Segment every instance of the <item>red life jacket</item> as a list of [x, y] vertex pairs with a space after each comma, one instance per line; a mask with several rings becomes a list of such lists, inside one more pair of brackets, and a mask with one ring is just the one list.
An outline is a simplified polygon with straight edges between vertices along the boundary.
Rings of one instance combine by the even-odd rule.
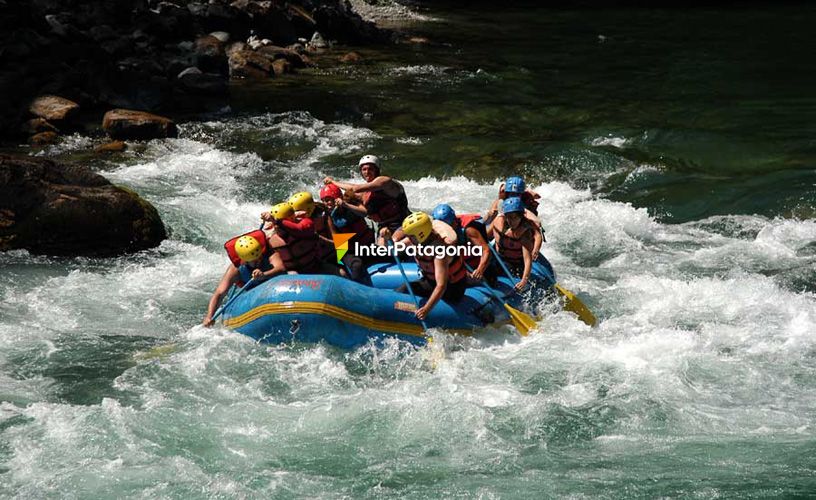
[[235, 250], [235, 245], [238, 239], [244, 236], [251, 236], [261, 243], [262, 250], [262, 254], [268, 256], [268, 247], [266, 235], [263, 231], [259, 230], [254, 231], [237, 236], [227, 241], [224, 246], [233, 265], [237, 268], [241, 266], [242, 262]]
[[363, 198], [363, 203], [367, 211], [368, 217], [379, 224], [397, 221], [401, 221], [410, 214], [406, 195], [402, 186], [397, 183], [400, 188], [400, 194], [396, 197], [392, 197], [386, 194], [384, 190], [365, 192]]
[[236, 282], [236, 287], [243, 288], [245, 284], [251, 277], [252, 268], [246, 264], [242, 263], [241, 259], [239, 258], [235, 249], [235, 245], [238, 239], [244, 236], [251, 236], [261, 243], [262, 251], [260, 264], [258, 268], [265, 271], [270, 269], [269, 258], [271, 250], [269, 247], [265, 233], [261, 230], [257, 230], [234, 237], [228, 241], [223, 245], [233, 265], [239, 272], [239, 276]]
[[[466, 278], [466, 271], [462, 257], [457, 255], [453, 257], [448, 267], [448, 272], [449, 284], [454, 284]], [[435, 270], [434, 265], [435, 257], [431, 256], [427, 256], [416, 254], [415, 259], [422, 271], [425, 278], [432, 282], [435, 282]], [[440, 242], [437, 244], [447, 245], [439, 238]]]
[[[457, 231], [458, 243], [461, 246], [473, 245], [467, 236], [466, 231], [469, 227], [477, 229], [487, 243], [488, 239], [485, 226], [482, 220], [481, 214], [463, 214], [455, 216], [461, 228]], [[482, 258], [478, 256], [472, 255], [464, 258], [464, 262], [474, 271], [479, 265]]]
[[313, 221], [309, 218], [305, 218], [295, 222], [287, 220], [280, 221], [273, 239], [277, 236], [283, 242], [278, 244], [272, 243], [272, 249], [279, 253], [287, 270], [291, 270], [301, 273], [312, 273], [317, 271], [320, 262], [318, 254], [319, 239], [315, 231]]
[[[515, 266], [523, 265], [523, 252], [522, 237], [515, 237], [509, 234], [511, 228], [505, 219], [503, 223], [503, 227], [500, 233], [500, 237], [497, 246], [497, 250], [504, 260]], [[520, 224], [530, 227], [531, 223], [525, 219]]]

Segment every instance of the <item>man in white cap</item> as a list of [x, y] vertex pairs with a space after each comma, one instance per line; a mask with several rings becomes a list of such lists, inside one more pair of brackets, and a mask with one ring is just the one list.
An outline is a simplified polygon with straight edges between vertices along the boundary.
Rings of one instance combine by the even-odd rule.
[[403, 185], [389, 177], [380, 174], [380, 160], [375, 155], [365, 155], [358, 162], [361, 175], [366, 182], [362, 184], [356, 184], [337, 181], [330, 177], [324, 179], [324, 184], [333, 184], [346, 191], [361, 195], [366, 216], [378, 224], [381, 238], [389, 238], [393, 233], [397, 233], [395, 239], [402, 239], [401, 223], [410, 213]]

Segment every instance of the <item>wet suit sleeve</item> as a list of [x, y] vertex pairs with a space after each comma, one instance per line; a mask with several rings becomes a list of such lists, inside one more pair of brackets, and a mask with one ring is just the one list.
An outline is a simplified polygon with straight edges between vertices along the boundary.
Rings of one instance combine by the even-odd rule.
[[298, 221], [282, 220], [279, 223], [292, 235], [298, 237], [306, 237], [315, 234], [315, 229], [313, 221], [309, 218], [304, 218]]

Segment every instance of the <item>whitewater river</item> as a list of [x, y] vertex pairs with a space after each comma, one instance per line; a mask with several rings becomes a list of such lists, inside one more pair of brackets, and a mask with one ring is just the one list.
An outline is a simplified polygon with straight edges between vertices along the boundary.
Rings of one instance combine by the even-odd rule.
[[[518, 11], [432, 12], [417, 29], [432, 39], [429, 45], [363, 53], [365, 64], [326, 68], [264, 85], [236, 85], [232, 111], [181, 123], [179, 139], [133, 143], [127, 153], [99, 160], [84, 152], [101, 139], [78, 135], [40, 153], [86, 162], [114, 182], [134, 188], [158, 208], [172, 236], [156, 249], [115, 259], [51, 258], [20, 251], [0, 253], [0, 496], [25, 498], [312, 498], [783, 497], [813, 495], [816, 487], [816, 223], [813, 219], [816, 109], [814, 60], [804, 58], [797, 27], [813, 24], [813, 10], [746, 11], [725, 17], [715, 11], [646, 13]], [[535, 333], [522, 339], [509, 327], [464, 340], [439, 331], [435, 348], [418, 350], [393, 342], [348, 353], [323, 345], [261, 345], [228, 330], [199, 326], [210, 294], [227, 265], [222, 242], [253, 227], [259, 213], [295, 190], [317, 190], [324, 175], [353, 179], [356, 159], [364, 153], [380, 153], [385, 171], [404, 180], [411, 208], [428, 210], [444, 200], [461, 212], [486, 210], [503, 176], [520, 172], [543, 197], [540, 210], [549, 241], [542, 247], [566, 287], [579, 293], [601, 320], [592, 330], [569, 314], [546, 309]], [[765, 44], [751, 36], [762, 25]]]

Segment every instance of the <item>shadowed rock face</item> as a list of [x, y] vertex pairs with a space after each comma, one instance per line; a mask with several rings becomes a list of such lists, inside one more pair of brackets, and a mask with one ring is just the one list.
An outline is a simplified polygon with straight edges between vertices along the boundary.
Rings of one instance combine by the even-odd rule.
[[83, 166], [56, 162], [37, 158], [0, 155], [0, 251], [25, 248], [32, 253], [65, 256], [111, 256], [156, 247], [166, 236], [166, 231], [157, 211], [152, 205], [130, 190], [112, 185], [108, 180]]

